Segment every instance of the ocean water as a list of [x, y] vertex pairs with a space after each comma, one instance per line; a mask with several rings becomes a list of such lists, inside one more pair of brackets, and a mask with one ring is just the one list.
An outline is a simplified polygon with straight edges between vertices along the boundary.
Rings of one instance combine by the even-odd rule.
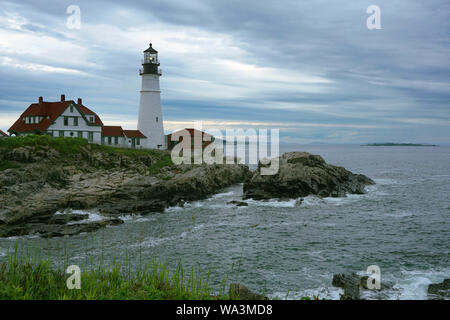
[[[181, 259], [186, 269], [195, 266], [205, 273], [211, 271], [210, 282], [216, 288], [228, 273], [230, 281], [239, 281], [258, 293], [264, 291], [272, 298], [291, 299], [314, 294], [324, 298], [337, 299], [342, 290], [331, 286], [333, 274], [347, 272], [363, 272], [371, 265], [379, 265], [381, 272], [381, 281], [390, 288], [379, 292], [366, 292], [363, 297], [369, 299], [426, 299], [427, 285], [450, 277], [450, 147], [374, 147], [352, 146], [285, 146], [279, 151], [306, 151], [320, 155], [329, 163], [342, 166], [353, 172], [368, 175], [377, 185], [367, 187], [367, 193], [363, 195], [349, 195], [344, 198], [320, 198], [309, 196], [299, 205], [296, 199], [285, 201], [264, 201], [246, 200], [248, 207], [237, 207], [226, 203], [232, 200], [241, 200], [242, 185], [232, 186], [207, 199], [168, 209], [163, 213], [121, 217], [126, 221], [123, 225], [110, 227], [91, 234], [83, 234], [66, 238], [42, 239], [37, 236], [17, 237], [0, 239], [0, 261], [6, 259], [7, 252], [13, 250], [16, 244], [42, 247], [42, 256], [49, 256], [58, 263], [84, 264], [90, 256], [97, 260], [102, 257], [106, 262], [125, 258], [137, 265], [158, 257], [173, 266]], [[94, 210], [88, 212], [91, 220], [102, 219]]]

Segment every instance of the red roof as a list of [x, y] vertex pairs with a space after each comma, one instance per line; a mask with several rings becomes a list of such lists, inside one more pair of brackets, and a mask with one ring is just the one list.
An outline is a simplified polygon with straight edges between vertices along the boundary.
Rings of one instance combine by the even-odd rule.
[[88, 108], [81, 104], [82, 105], [77, 105], [81, 112], [85, 114], [86, 115], [94, 115], [95, 117], [95, 119], [94, 124], [96, 125], [103, 126], [103, 123], [97, 114]]
[[131, 138], [147, 138], [146, 136], [142, 134], [139, 130], [123, 130], [124, 133], [126, 137]]
[[101, 135], [104, 136], [123, 137], [124, 132], [121, 126], [103, 126], [102, 129]]
[[[65, 109], [69, 106], [72, 101], [65, 101], [63, 102], [51, 102], [33, 103], [25, 110], [8, 131], [10, 132], [14, 131], [19, 132], [30, 132], [36, 130], [44, 131], [48, 128]], [[27, 116], [44, 116], [44, 119], [40, 121], [42, 122], [30, 124], [26, 124], [23, 118]], [[46, 119], [48, 115], [49, 119]]]
[[[8, 129], [8, 132], [31, 132], [35, 130], [45, 131], [64, 111], [68, 106], [72, 103], [78, 107], [82, 113], [87, 114], [91, 114], [95, 115], [95, 120], [93, 124], [99, 126], [103, 125], [100, 119], [97, 115], [87, 108], [81, 105], [79, 106], [71, 100], [66, 101], [50, 102], [32, 103], [21, 115], [17, 121]], [[26, 124], [23, 118], [27, 116], [41, 116], [45, 117], [38, 123]]]
[[0, 131], [0, 136], [10, 137], [8, 136], [10, 135], [8, 135], [1, 130]]

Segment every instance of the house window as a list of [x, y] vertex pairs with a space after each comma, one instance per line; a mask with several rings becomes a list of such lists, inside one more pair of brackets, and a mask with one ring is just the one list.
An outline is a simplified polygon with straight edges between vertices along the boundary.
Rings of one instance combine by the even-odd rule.
[[78, 126], [78, 117], [74, 117], [74, 126]]
[[137, 138], [136, 140], [136, 144], [139, 145], [140, 145], [140, 138]]
[[64, 137], [64, 131], [59, 131], [59, 137]]
[[68, 117], [64, 117], [64, 126], [68, 126]]
[[90, 117], [90, 122], [94, 122], [94, 117]]
[[108, 137], [108, 144], [110, 145], [112, 141], [112, 138], [110, 137]]
[[118, 137], [114, 137], [114, 142], [117, 146], [118, 142]]
[[88, 141], [91, 142], [93, 141], [93, 132], [88, 132]]
[[70, 132], [70, 136], [73, 136], [74, 134], [74, 132]]
[[70, 112], [73, 113], [73, 105], [70, 105]]
[[156, 122], [158, 122], [158, 117], [156, 117]]
[[78, 131], [78, 136], [79, 138], [83, 138], [83, 132], [82, 131]]

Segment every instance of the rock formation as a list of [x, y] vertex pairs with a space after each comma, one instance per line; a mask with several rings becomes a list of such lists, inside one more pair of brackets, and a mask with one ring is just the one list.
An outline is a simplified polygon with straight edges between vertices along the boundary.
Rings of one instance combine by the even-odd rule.
[[282, 155], [279, 159], [279, 170], [277, 174], [273, 175], [261, 175], [261, 168], [263, 165], [259, 163], [258, 168], [253, 174], [247, 178], [244, 184], [244, 199], [252, 198], [256, 200], [278, 198], [293, 198], [304, 197], [310, 195], [316, 195], [322, 197], [344, 197], [346, 193], [361, 194], [365, 193], [365, 185], [375, 184], [371, 179], [361, 174], [355, 174], [342, 167], [327, 164], [322, 157], [318, 155], [314, 155], [304, 152], [289, 152]]
[[[0, 171], [0, 237], [5, 237], [37, 233], [45, 237], [69, 235], [90, 231], [110, 225], [116, 225], [123, 222], [117, 216], [132, 213], [145, 214], [158, 211], [164, 211], [166, 207], [181, 204], [185, 201], [199, 200], [217, 192], [221, 189], [244, 180], [249, 171], [247, 166], [237, 164], [229, 165], [164, 165], [155, 172], [148, 170], [151, 166], [160, 163], [163, 158], [170, 158], [170, 153], [162, 151], [147, 152], [142, 154], [136, 153], [106, 152], [90, 145], [81, 148], [80, 152], [65, 154], [45, 145], [36, 147], [28, 146], [7, 150], [0, 148], [0, 161], [12, 161], [21, 167]], [[103, 221], [90, 221], [81, 215], [54, 215], [58, 211], [63, 212], [67, 209], [93, 209], [105, 216]]]

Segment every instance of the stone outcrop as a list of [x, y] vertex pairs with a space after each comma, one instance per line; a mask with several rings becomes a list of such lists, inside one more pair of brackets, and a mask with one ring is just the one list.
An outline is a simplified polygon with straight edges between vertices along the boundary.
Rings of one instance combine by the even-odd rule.
[[365, 185], [375, 184], [373, 180], [361, 174], [355, 174], [342, 167], [327, 164], [322, 157], [318, 155], [314, 155], [304, 152], [289, 152], [282, 155], [279, 159], [279, 169], [277, 173], [273, 175], [261, 175], [261, 168], [270, 166], [270, 164], [264, 165], [258, 163], [258, 169], [251, 175], [246, 180], [244, 184], [244, 199], [252, 198], [256, 200], [278, 198], [295, 198], [304, 197], [310, 195], [316, 195], [322, 197], [343, 197], [348, 193], [357, 194], [361, 194], [365, 193]]
[[[92, 149], [89, 145], [78, 152], [68, 156], [46, 146], [34, 147], [28, 146], [6, 151], [0, 148], [0, 158], [20, 164], [20, 168], [8, 169], [0, 172], [0, 237], [5, 237], [38, 233], [45, 237], [69, 235], [92, 231], [110, 225], [116, 225], [122, 222], [117, 216], [134, 213], [145, 214], [164, 211], [168, 206], [181, 205], [186, 201], [199, 200], [217, 192], [221, 189], [236, 183], [243, 182], [249, 171], [248, 167], [240, 164], [226, 165], [165, 165], [154, 174], [147, 169], [161, 160], [162, 156], [168, 157], [170, 153], [160, 151], [143, 155], [126, 156], [126, 154], [102, 152]], [[104, 216], [104, 220], [91, 222], [81, 215], [54, 215], [58, 211], [62, 212], [66, 209], [90, 209], [95, 210]]]
[[443, 282], [429, 285], [427, 290], [428, 296], [430, 299], [437, 300], [450, 299], [450, 279], [445, 279]]
[[235, 200], [227, 202], [227, 204], [232, 205], [239, 206], [237, 207], [244, 206], [248, 206], [248, 203], [242, 201], [238, 201]]

